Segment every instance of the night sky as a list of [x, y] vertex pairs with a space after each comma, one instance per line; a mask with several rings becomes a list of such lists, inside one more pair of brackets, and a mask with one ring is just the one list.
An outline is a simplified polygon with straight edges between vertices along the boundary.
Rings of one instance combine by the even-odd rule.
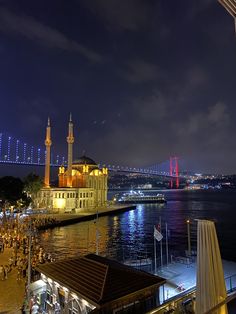
[[83, 153], [100, 162], [131, 166], [148, 166], [167, 159], [174, 155], [185, 161], [186, 167], [190, 170], [208, 172], [236, 173], [236, 105], [236, 86], [235, 82], [236, 64], [236, 39], [233, 19], [223, 7], [215, 0], [80, 0], [22, 1], [0, 0], [0, 130], [8, 133], [30, 144], [43, 147], [47, 117], [51, 118], [52, 130], [53, 152], [67, 154], [66, 138], [70, 111], [73, 117], [75, 136], [75, 158]]

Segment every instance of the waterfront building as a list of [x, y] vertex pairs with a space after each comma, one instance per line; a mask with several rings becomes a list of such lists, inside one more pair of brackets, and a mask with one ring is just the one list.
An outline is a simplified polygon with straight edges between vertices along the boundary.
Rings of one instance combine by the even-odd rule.
[[167, 281], [163, 278], [141, 271], [135, 269], [104, 257], [93, 254], [90, 254], [80, 258], [77, 258], [39, 265], [36, 270], [42, 275], [39, 280], [31, 284], [31, 290], [34, 302], [37, 304], [41, 311], [46, 311], [46, 313], [125, 313], [143, 313], [154, 308], [160, 304], [159, 300], [160, 288]]
[[38, 208], [45, 208], [62, 213], [67, 212], [73, 212], [78, 213], [83, 210], [88, 211], [98, 207], [106, 206], [107, 200], [107, 184], [108, 172], [107, 168], [100, 168], [96, 162], [87, 156], [83, 156], [73, 161], [73, 146], [74, 140], [72, 119], [70, 115], [67, 140], [68, 146], [68, 157], [67, 170], [63, 165], [59, 167], [58, 180], [58, 187], [50, 187], [50, 147], [52, 143], [51, 138], [51, 130], [50, 121], [48, 120], [45, 143], [46, 149], [44, 186], [37, 195], [36, 203]]

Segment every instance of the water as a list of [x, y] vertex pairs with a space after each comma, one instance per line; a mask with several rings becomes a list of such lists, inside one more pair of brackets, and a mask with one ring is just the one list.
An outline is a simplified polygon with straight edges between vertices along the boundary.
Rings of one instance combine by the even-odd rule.
[[[165, 223], [167, 223], [169, 232], [168, 242], [170, 252], [184, 252], [187, 248], [187, 227], [186, 220], [191, 219], [191, 241], [192, 249], [196, 249], [196, 237], [197, 223], [194, 219], [209, 219], [215, 221], [221, 252], [222, 258], [229, 260], [236, 261], [236, 192], [232, 191], [221, 191], [168, 191], [164, 192], [167, 200], [167, 204], [147, 204], [137, 205], [137, 209], [126, 212], [121, 214], [99, 218], [98, 224], [99, 236], [99, 254], [119, 260], [138, 257], [153, 257], [153, 226], [158, 223], [161, 216], [162, 224], [162, 232], [165, 237]], [[40, 234], [40, 241], [46, 252], [50, 252], [57, 259], [79, 256], [92, 252], [96, 253], [96, 223], [89, 221], [45, 231]], [[163, 251], [165, 254], [165, 243], [163, 243]]]

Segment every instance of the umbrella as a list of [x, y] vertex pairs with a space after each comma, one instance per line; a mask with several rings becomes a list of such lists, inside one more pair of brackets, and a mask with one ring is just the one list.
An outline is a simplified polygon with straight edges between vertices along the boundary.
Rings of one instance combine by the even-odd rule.
[[[217, 236], [215, 228], [214, 222], [205, 220], [198, 220], [197, 245], [197, 275], [196, 298], [196, 314], [202, 314], [209, 311], [214, 307], [226, 299], [227, 295], [221, 258]], [[217, 309], [211, 314], [226, 314], [228, 313], [226, 304]]]

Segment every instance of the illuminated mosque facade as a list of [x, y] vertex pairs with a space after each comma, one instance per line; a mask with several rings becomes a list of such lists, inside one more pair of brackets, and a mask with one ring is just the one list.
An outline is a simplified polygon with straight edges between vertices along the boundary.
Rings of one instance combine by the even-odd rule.
[[51, 129], [49, 118], [46, 132], [45, 144], [46, 148], [45, 169], [44, 186], [39, 193], [36, 202], [38, 208], [45, 208], [62, 213], [67, 212], [73, 212], [78, 213], [82, 211], [88, 211], [99, 207], [106, 206], [107, 200], [107, 184], [108, 172], [107, 168], [100, 168], [90, 157], [83, 156], [73, 161], [73, 146], [74, 140], [72, 116], [70, 115], [67, 140], [68, 146], [68, 156], [67, 169], [63, 166], [59, 167], [58, 180], [58, 187], [50, 187], [50, 151], [52, 142], [51, 139]]

